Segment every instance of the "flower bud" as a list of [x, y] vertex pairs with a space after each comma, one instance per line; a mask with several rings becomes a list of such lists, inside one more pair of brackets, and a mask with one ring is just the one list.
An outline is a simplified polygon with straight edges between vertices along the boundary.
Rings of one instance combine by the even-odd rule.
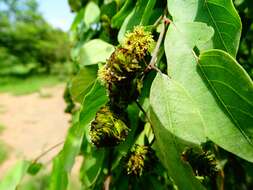
[[96, 114], [95, 120], [91, 122], [90, 135], [91, 141], [95, 146], [100, 147], [105, 147], [118, 145], [120, 142], [124, 141], [128, 134], [129, 130], [129, 129], [123, 121], [115, 114], [110, 110], [109, 106], [105, 106], [100, 108], [100, 109]]

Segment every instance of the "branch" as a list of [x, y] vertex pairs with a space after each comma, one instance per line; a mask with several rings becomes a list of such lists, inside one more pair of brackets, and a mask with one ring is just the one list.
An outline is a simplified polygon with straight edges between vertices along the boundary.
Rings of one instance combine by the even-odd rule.
[[44, 156], [51, 151], [58, 147], [64, 143], [64, 141], [62, 141], [54, 145], [45, 151], [43, 152], [33, 160], [33, 163], [35, 163]]
[[138, 101], [136, 100], [135, 102], [138, 107], [142, 112], [150, 124], [152, 129], [153, 130], [154, 130], [153, 127], [152, 123], [146, 112], [142, 107]]
[[111, 175], [108, 175], [105, 180], [104, 183], [104, 190], [110, 190], [110, 185], [112, 177]]
[[154, 69], [159, 72], [161, 71], [155, 66], [155, 65], [157, 58], [159, 50], [165, 35], [166, 30], [166, 26], [170, 23], [172, 22], [167, 18], [164, 16], [163, 15], [163, 20], [162, 29], [159, 36], [156, 46], [153, 52], [151, 60], [147, 68], [148, 70], [153, 69]]

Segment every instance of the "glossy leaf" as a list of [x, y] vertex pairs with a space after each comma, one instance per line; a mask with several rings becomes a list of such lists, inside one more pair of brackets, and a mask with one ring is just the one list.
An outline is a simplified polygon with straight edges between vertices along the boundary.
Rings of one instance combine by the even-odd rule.
[[[182, 85], [188, 92], [194, 100], [199, 109], [199, 110], [204, 121], [206, 134], [208, 138], [223, 148], [245, 159], [252, 161], [253, 150], [247, 139], [244, 137], [232, 121], [222, 109], [220, 109], [219, 105], [211, 93], [211, 89], [206, 84], [203, 80], [197, 68], [197, 58], [193, 52], [194, 46], [203, 46], [210, 36], [210, 28], [206, 27], [198, 30], [191, 31], [189, 27], [188, 31], [186, 25], [183, 30], [179, 24], [171, 24], [168, 30], [165, 41], [165, 50], [168, 66], [168, 72], [171, 77]], [[194, 37], [200, 36], [204, 37], [206, 34], [205, 40], [200, 40]]]
[[78, 102], [81, 103], [86, 94], [89, 92], [95, 81], [97, 76], [97, 71], [98, 69], [97, 65], [92, 65], [94, 66], [87, 66], [82, 68], [77, 75], [75, 75], [71, 81], [70, 86], [70, 92], [73, 99]]
[[214, 49], [220, 49], [224, 50], [229, 53], [230, 53], [234, 58], [236, 54], [239, 46], [240, 37], [241, 33], [241, 27], [242, 29], [240, 18], [233, 5], [232, 0], [192, 0], [188, 1], [182, 0], [167, 0], [168, 4], [168, 9], [173, 18], [173, 22], [192, 22], [194, 21], [203, 22], [213, 27], [215, 31], [215, 34], [211, 43]]
[[203, 76], [206, 81], [211, 87], [217, 100], [224, 109], [229, 115], [246, 140], [247, 139], [253, 148], [253, 83], [252, 81], [246, 72], [230, 55], [223, 51], [219, 50], [211, 50], [202, 53], [199, 58], [199, 63], [198, 65]]
[[181, 86], [163, 74], [158, 74], [155, 79], [152, 85], [150, 95], [151, 113], [150, 113], [156, 139], [157, 153], [162, 162], [167, 169], [170, 176], [172, 177], [179, 189], [192, 190], [205, 189], [198, 181], [193, 174], [193, 172], [189, 165], [181, 159], [181, 154], [183, 151], [181, 144], [187, 143], [182, 140], [187, 140], [195, 143], [199, 143], [203, 140], [203, 124], [199, 113], [190, 97]]
[[1, 179], [0, 184], [0, 190], [16, 190], [22, 179], [26, 173], [29, 166], [30, 162], [26, 161], [19, 161], [5, 176]]
[[105, 62], [110, 56], [112, 54], [114, 50], [114, 46], [113, 46], [110, 44], [99, 39], [93, 39], [83, 45], [79, 52], [80, 58], [80, 64], [83, 66], [91, 65], [96, 64], [100, 62]]

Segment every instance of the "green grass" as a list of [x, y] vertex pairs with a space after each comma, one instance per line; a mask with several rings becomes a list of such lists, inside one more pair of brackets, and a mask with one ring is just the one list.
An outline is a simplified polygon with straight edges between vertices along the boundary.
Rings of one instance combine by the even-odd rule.
[[0, 78], [0, 93], [2, 92], [6, 92], [10, 93], [14, 95], [21, 95], [28, 94], [32, 93], [37, 92], [43, 87], [46, 87], [53, 86], [62, 82], [64, 81], [58, 77], [60, 76], [48, 75], [40, 75], [38, 76], [32, 76], [28, 78], [24, 79], [11, 77], [5, 77]]
[[7, 159], [8, 155], [8, 149], [6, 145], [1, 141], [0, 142], [0, 165]]
[[0, 134], [1, 134], [5, 127], [4, 125], [0, 123]]
[[[8, 155], [8, 149], [6, 145], [1, 141], [0, 142], [0, 165], [7, 159]], [[0, 136], [1, 134], [4, 129], [5, 128], [3, 124], [0, 123]]]
[[[35, 176], [25, 176], [25, 177], [19, 186], [18, 190], [44, 190], [49, 189], [50, 177], [50, 175], [46, 173], [39, 173]], [[70, 177], [67, 190], [81, 190], [81, 185], [79, 181], [75, 179], [74, 181], [71, 177]]]

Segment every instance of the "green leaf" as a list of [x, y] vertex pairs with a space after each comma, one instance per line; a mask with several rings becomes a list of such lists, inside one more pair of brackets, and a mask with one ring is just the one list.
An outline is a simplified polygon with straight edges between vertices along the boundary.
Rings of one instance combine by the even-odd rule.
[[148, 25], [149, 23], [150, 17], [153, 15], [151, 14], [153, 10], [156, 3], [156, 0], [150, 0], [148, 1], [143, 14], [141, 20], [140, 24], [146, 26], [144, 25]]
[[72, 11], [76, 11], [75, 12], [81, 9], [82, 5], [82, 2], [79, 0], [68, 0], [68, 3]]
[[83, 99], [88, 92], [89, 92], [95, 81], [97, 77], [97, 72], [98, 68], [97, 65], [91, 65], [93, 66], [88, 66], [81, 68], [81, 69], [77, 75], [72, 78], [70, 85], [70, 92], [73, 99], [74, 100], [80, 103], [84, 100]]
[[42, 163], [34, 162], [32, 163], [31, 163], [27, 171], [27, 173], [32, 174], [30, 175], [35, 175], [42, 169], [43, 165]]
[[108, 99], [105, 87], [100, 84], [98, 80], [97, 79], [93, 87], [89, 93], [86, 96], [83, 102], [82, 107], [80, 114], [80, 118], [79, 119], [80, 125], [85, 126], [87, 126], [92, 120], [95, 116], [98, 109], [107, 103]]
[[170, 79], [165, 75], [161, 74], [158, 74], [155, 79], [152, 85], [150, 95], [150, 102], [153, 110], [159, 119], [162, 125], [166, 127], [168, 131], [179, 138], [183, 139], [186, 141], [197, 144], [200, 144], [205, 141], [204, 127], [202, 119], [198, 108], [195, 104], [191, 97], [181, 85], [174, 81]]
[[108, 97], [107, 97], [105, 88], [96, 80], [93, 86], [89, 93], [85, 96], [79, 118], [79, 122], [74, 124], [69, 131], [63, 148], [59, 155], [54, 159], [53, 169], [51, 177], [52, 179], [50, 182], [50, 190], [64, 190], [67, 188], [68, 180], [67, 176], [68, 176], [74, 163], [75, 157], [79, 154], [82, 143], [88, 130], [88, 126], [94, 117], [98, 109], [102, 106], [108, 101]]
[[[219, 106], [217, 102], [210, 92], [212, 92], [202, 79], [197, 68], [197, 59], [193, 52], [193, 49], [195, 45], [202, 46], [210, 37], [210, 28], [206, 26], [201, 29], [185, 29], [188, 27], [186, 26], [182, 28], [179, 24], [171, 24], [168, 30], [165, 41], [165, 50], [168, 66], [168, 72], [171, 77], [185, 88], [194, 100], [196, 105], [197, 105], [204, 121], [206, 134], [208, 138], [226, 150], [248, 160], [252, 160], [253, 151], [251, 146], [228, 116]], [[196, 36], [202, 36], [203, 40], [199, 40]]]
[[22, 179], [26, 173], [29, 166], [30, 162], [26, 161], [19, 161], [1, 180], [0, 185], [0, 190], [16, 190]]
[[98, 5], [92, 1], [90, 1], [86, 6], [84, 12], [84, 22], [87, 26], [91, 26], [89, 25], [99, 22], [100, 14], [100, 9]]
[[84, 16], [84, 9], [81, 9], [76, 15], [71, 25], [70, 29], [73, 33], [77, 28], [79, 24], [80, 24]]
[[97, 179], [103, 168], [102, 166], [104, 162], [105, 154], [105, 149], [96, 149], [93, 147], [91, 147], [91, 151], [89, 154], [85, 154], [84, 157], [85, 157], [81, 169], [81, 177], [82, 183], [84, 186], [84, 187], [88, 188], [95, 184]]
[[93, 39], [83, 45], [83, 46], [80, 50], [80, 54], [79, 52], [80, 58], [80, 64], [83, 66], [91, 65], [96, 64], [100, 62], [105, 62], [113, 52], [114, 50], [114, 46], [99, 39]]
[[112, 27], [115, 28], [120, 28], [120, 27], [124, 21], [125, 19], [129, 14], [132, 10], [135, 4], [135, 1], [131, 0], [126, 0], [126, 1], [123, 6], [117, 14], [112, 18], [111, 23]]
[[[246, 140], [248, 140], [253, 149], [253, 83], [252, 81], [244, 69], [237, 63], [235, 59], [225, 52], [220, 50], [208, 50], [210, 51], [203, 52], [200, 56], [198, 65], [205, 79], [210, 86], [222, 108], [227, 112], [235, 124]], [[252, 157], [251, 161], [253, 161], [253, 150], [252, 153]]]
[[53, 171], [51, 175], [50, 180], [49, 190], [63, 190], [67, 189], [68, 183], [68, 175], [66, 171], [64, 166], [64, 162], [62, 160], [62, 155], [61, 153], [55, 157], [53, 161]]
[[124, 36], [127, 31], [131, 31], [134, 27], [135, 26], [140, 24], [145, 25], [147, 25], [149, 22], [156, 0], [149, 0], [147, 3], [147, 0], [138, 0], [135, 7], [132, 11], [126, 18], [121, 27], [118, 36], [118, 41], [121, 42]]
[[152, 85], [150, 95], [150, 100], [151, 108], [150, 115], [156, 139], [157, 151], [156, 151], [161, 161], [168, 171], [168, 174], [172, 177], [179, 189], [186, 190], [193, 190], [204, 189], [204, 188], [195, 177], [192, 170], [188, 164], [181, 159], [181, 154], [183, 151], [181, 144], [185, 144], [184, 140], [188, 140], [197, 143], [201, 142], [203, 134], [203, 125], [198, 111], [195, 107], [193, 102], [183, 88], [178, 84], [171, 80], [166, 76], [162, 74], [158, 74], [155, 79]]
[[224, 50], [229, 53], [230, 53], [234, 58], [236, 54], [239, 46], [240, 37], [242, 28], [240, 18], [233, 5], [232, 0], [192, 0], [188, 1], [182, 0], [167, 0], [168, 4], [168, 9], [173, 18], [173, 22], [192, 22], [194, 21], [203, 22], [213, 27], [215, 31], [215, 34], [212, 40], [212, 44], [214, 49], [220, 49]]

